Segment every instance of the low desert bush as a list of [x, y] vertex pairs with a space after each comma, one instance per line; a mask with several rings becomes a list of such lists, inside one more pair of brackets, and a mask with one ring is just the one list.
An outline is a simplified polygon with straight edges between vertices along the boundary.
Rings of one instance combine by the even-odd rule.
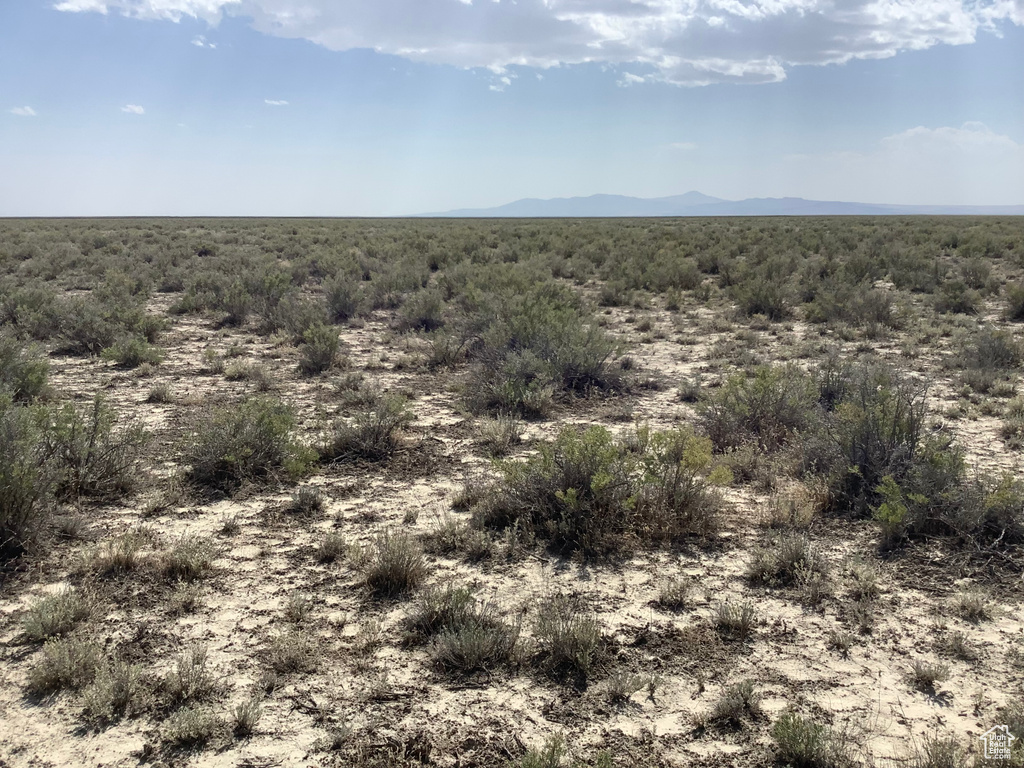
[[776, 746], [779, 763], [794, 768], [851, 768], [855, 763], [848, 741], [841, 733], [793, 713], [784, 713], [774, 723], [771, 734]]
[[399, 432], [414, 418], [406, 406], [404, 398], [394, 394], [373, 395], [351, 420], [339, 418], [320, 451], [322, 461], [349, 461], [361, 459], [372, 461], [381, 461], [390, 457], [398, 447]]
[[1006, 287], [1006, 306], [1004, 312], [1004, 317], [1009, 320], [1016, 321], [1024, 320], [1024, 285], [1019, 284], [1015, 284]]
[[136, 337], [128, 337], [119, 340], [102, 351], [101, 355], [102, 359], [114, 362], [122, 368], [136, 368], [144, 364], [157, 365], [162, 362], [164, 356], [161, 349], [151, 344], [144, 339]]
[[209, 699], [216, 690], [215, 680], [209, 669], [206, 649], [201, 646], [192, 646], [181, 653], [176, 659], [174, 668], [163, 678], [161, 688], [169, 704], [176, 707], [186, 704]]
[[239, 738], [247, 738], [253, 734], [263, 714], [263, 710], [259, 698], [253, 698], [242, 702], [233, 707], [231, 711], [231, 722], [234, 735]]
[[741, 639], [747, 638], [753, 631], [756, 621], [756, 613], [753, 605], [748, 602], [735, 602], [726, 600], [718, 604], [713, 618], [716, 628], [724, 635]]
[[44, 645], [39, 659], [28, 671], [27, 688], [30, 693], [39, 696], [68, 689], [79, 690], [93, 681], [100, 666], [102, 655], [100, 647], [91, 641], [72, 637], [50, 640]]
[[90, 407], [84, 414], [71, 404], [53, 411], [42, 435], [43, 448], [50, 463], [57, 471], [55, 491], [59, 499], [71, 499], [86, 496], [101, 500], [116, 500], [134, 491], [139, 478], [140, 453], [147, 436], [140, 424], [131, 424], [115, 427], [117, 418], [113, 409], [97, 396]]
[[92, 683], [82, 691], [82, 716], [85, 721], [93, 725], [109, 725], [125, 717], [130, 717], [143, 711], [150, 702], [152, 695], [151, 683], [142, 666], [124, 661], [110, 661], [101, 666]]
[[914, 663], [909, 673], [909, 680], [915, 688], [926, 693], [934, 694], [936, 683], [944, 682], [949, 679], [950, 671], [949, 666], [943, 663], [934, 663], [917, 659]]
[[327, 371], [335, 364], [338, 354], [340, 343], [337, 331], [334, 327], [320, 323], [312, 326], [305, 331], [302, 337], [304, 342], [300, 349], [299, 371], [306, 376], [313, 376]]
[[515, 414], [503, 414], [499, 413], [495, 418], [484, 421], [480, 429], [480, 440], [488, 454], [493, 458], [499, 458], [508, 455], [522, 440], [523, 428], [522, 423]]
[[738, 727], [742, 725], [744, 720], [756, 717], [760, 714], [759, 704], [761, 697], [756, 691], [753, 680], [747, 679], [728, 687], [704, 718], [706, 724], [725, 725], [732, 727]]
[[789, 288], [781, 279], [765, 279], [762, 275], [752, 274], [746, 281], [733, 287], [733, 295], [740, 311], [745, 316], [762, 315], [772, 321], [784, 320], [791, 315], [791, 300]]
[[164, 742], [170, 746], [179, 749], [197, 749], [202, 748], [213, 742], [227, 737], [230, 731], [230, 725], [222, 718], [205, 707], [187, 707], [174, 712], [161, 726], [160, 733]]
[[473, 409], [513, 412], [526, 416], [543, 416], [548, 409], [550, 400], [558, 393], [586, 394], [595, 391], [612, 391], [624, 388], [626, 383], [622, 371], [610, 363], [617, 346], [582, 308], [576, 296], [567, 290], [549, 283], [493, 295], [480, 302], [472, 322], [480, 329], [469, 351], [475, 365], [466, 396]]
[[981, 297], [978, 292], [970, 288], [961, 280], [947, 280], [941, 284], [936, 292], [934, 307], [937, 312], [945, 314], [966, 314], [973, 315], [978, 314], [981, 304]]
[[706, 398], [699, 406], [699, 419], [704, 430], [709, 436], [716, 451], [738, 448], [748, 442], [755, 442], [762, 451], [777, 450], [798, 435], [816, 427], [817, 398], [812, 379], [797, 368], [762, 366], [755, 370], [752, 377], [741, 374], [732, 377], [720, 388]]
[[348, 275], [341, 274], [331, 279], [324, 284], [325, 296], [329, 318], [334, 322], [345, 322], [358, 313], [362, 299], [360, 288], [356, 279]]
[[170, 549], [163, 553], [160, 559], [160, 569], [164, 577], [170, 581], [185, 582], [192, 582], [203, 578], [210, 571], [215, 554], [215, 546], [210, 540], [195, 534], [184, 534]]
[[0, 398], [6, 393], [14, 402], [31, 402], [45, 392], [49, 366], [42, 348], [34, 344], [25, 344], [12, 336], [0, 333]]
[[537, 646], [537, 662], [544, 671], [561, 680], [570, 680], [580, 687], [585, 687], [596, 667], [600, 663], [605, 643], [598, 621], [592, 613], [581, 606], [578, 601], [564, 595], [555, 595], [543, 601], [538, 607], [533, 624], [533, 636]]
[[285, 508], [288, 513], [304, 518], [311, 518], [322, 513], [325, 507], [326, 498], [323, 492], [317, 487], [308, 485], [298, 488], [293, 494], [290, 502]]
[[22, 619], [22, 630], [27, 640], [34, 642], [41, 642], [51, 638], [65, 635], [91, 616], [94, 608], [92, 600], [77, 591], [65, 589], [42, 599], [31, 606]]
[[387, 530], [378, 535], [361, 554], [359, 565], [362, 572], [364, 585], [377, 595], [383, 597], [395, 597], [409, 593], [423, 582], [427, 574], [427, 569], [421, 548], [414, 540], [404, 533]]
[[611, 554], [634, 542], [654, 543], [670, 541], [689, 535], [706, 535], [714, 529], [717, 498], [708, 477], [711, 464], [710, 442], [683, 428], [655, 434], [642, 427], [630, 440], [616, 441], [603, 427], [593, 427], [583, 432], [568, 426], [553, 443], [541, 446], [537, 454], [523, 461], [501, 463], [502, 481], [490, 486], [484, 499], [473, 508], [474, 524], [484, 528], [505, 529], [515, 525], [549, 541], [556, 550], [594, 556]]
[[33, 544], [51, 517], [51, 499], [56, 480], [54, 465], [48, 461], [48, 452], [42, 440], [44, 425], [38, 411], [23, 406], [4, 404], [4, 394], [0, 392], [0, 559], [18, 556]]
[[185, 443], [183, 461], [188, 467], [186, 477], [191, 483], [208, 492], [230, 494], [247, 482], [263, 482], [283, 477], [297, 477], [304, 473], [314, 456], [310, 449], [297, 443], [290, 435], [295, 421], [291, 409], [279, 401], [267, 397], [247, 400], [239, 405], [214, 411], [197, 420]]
[[749, 579], [757, 584], [790, 586], [811, 574], [824, 574], [827, 569], [824, 559], [814, 548], [809, 539], [805, 535], [792, 534], [779, 537], [767, 547], [758, 547], [753, 550], [747, 573]]

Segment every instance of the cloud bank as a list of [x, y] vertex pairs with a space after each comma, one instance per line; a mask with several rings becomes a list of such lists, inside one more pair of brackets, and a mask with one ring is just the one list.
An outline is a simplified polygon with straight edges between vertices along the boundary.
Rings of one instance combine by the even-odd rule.
[[33, 117], [37, 116], [36, 110], [29, 106], [24, 106], [22, 107], [15, 107], [10, 110], [10, 114], [23, 117]]
[[121, 111], [127, 113], [137, 115], [141, 115], [145, 114], [145, 109], [141, 106], [132, 104], [128, 104], [122, 107], [121, 106]]
[[249, 18], [257, 30], [275, 36], [306, 39], [334, 50], [366, 48], [419, 61], [499, 71], [510, 66], [548, 67], [594, 62], [635, 70], [625, 84], [643, 79], [686, 85], [701, 85], [719, 82], [760, 83], [781, 81], [791, 66], [843, 63], [853, 59], [882, 58], [941, 44], [960, 45], [974, 42], [980, 32], [995, 32], [1004, 24], [1024, 25], [1024, 0], [349, 0], [343, 3], [332, 0], [66, 0], [53, 6], [60, 11], [114, 13], [141, 19], [179, 20], [191, 16], [215, 25], [225, 14]]

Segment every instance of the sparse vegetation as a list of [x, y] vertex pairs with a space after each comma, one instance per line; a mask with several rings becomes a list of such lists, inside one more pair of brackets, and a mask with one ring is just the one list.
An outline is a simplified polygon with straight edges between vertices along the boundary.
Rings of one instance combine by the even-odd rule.
[[[1022, 668], [1016, 590], [1024, 542], [1024, 483], [1013, 473], [1024, 439], [1019, 322], [1024, 316], [1024, 227], [1014, 218], [779, 218], [775, 219], [519, 220], [0, 220], [0, 618], [9, 691], [0, 706], [18, 726], [0, 738], [13, 760], [84, 753], [155, 764], [293, 762], [297, 757], [367, 768], [445, 764], [563, 768], [663, 765], [680, 760], [840, 768], [893, 759], [914, 766], [960, 766], [980, 757], [965, 723], [1003, 723], [1024, 740], [1013, 675]], [[934, 731], [936, 708], [952, 702], [960, 714]], [[892, 721], [877, 706], [912, 699]], [[681, 721], [698, 727], [690, 736], [662, 730]], [[833, 714], [822, 709], [839, 689], [845, 701]]]

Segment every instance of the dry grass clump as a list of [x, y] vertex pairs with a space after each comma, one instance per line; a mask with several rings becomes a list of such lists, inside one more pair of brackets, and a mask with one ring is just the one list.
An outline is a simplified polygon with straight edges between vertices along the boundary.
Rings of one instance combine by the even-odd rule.
[[947, 681], [950, 675], [950, 667], [943, 663], [934, 663], [916, 659], [910, 671], [909, 678], [913, 686], [919, 691], [933, 695], [936, 691], [936, 684]]
[[42, 642], [50, 638], [66, 635], [82, 622], [86, 620], [92, 615], [95, 606], [93, 600], [79, 592], [71, 589], [64, 589], [35, 603], [23, 616], [21, 622], [25, 637], [31, 642]]
[[962, 618], [973, 623], [978, 623], [993, 619], [995, 614], [992, 598], [981, 589], [965, 589], [957, 594], [953, 601], [953, 608], [955, 613]]
[[346, 540], [342, 534], [334, 532], [328, 532], [316, 547], [315, 556], [318, 562], [323, 563], [330, 563], [345, 557], [349, 550], [349, 547]]
[[759, 704], [761, 697], [755, 689], [754, 680], [747, 679], [728, 687], [720, 698], [715, 702], [710, 711], [700, 718], [700, 723], [704, 728], [713, 725], [735, 727], [741, 727], [746, 720], [755, 719], [761, 714]]
[[78, 690], [91, 683], [100, 667], [102, 658], [102, 650], [96, 643], [81, 638], [69, 637], [48, 640], [43, 647], [40, 658], [28, 671], [27, 688], [30, 693], [39, 696], [68, 689]]
[[537, 647], [536, 659], [540, 668], [557, 679], [571, 681], [580, 687], [585, 687], [602, 657], [605, 642], [597, 618], [576, 600], [564, 595], [555, 595], [538, 605], [533, 624], [533, 637]]
[[187, 703], [206, 700], [217, 690], [216, 682], [208, 666], [207, 652], [205, 647], [196, 645], [185, 650], [176, 659], [174, 668], [164, 677], [161, 687], [169, 703], [173, 706], [180, 706]]
[[670, 578], [662, 584], [655, 602], [658, 606], [668, 610], [678, 611], [687, 607], [691, 600], [692, 580], [684, 578]]
[[186, 707], [175, 712], [162, 723], [160, 731], [163, 742], [174, 749], [201, 749], [216, 741], [226, 738], [230, 731], [230, 724], [207, 707]]
[[804, 718], [794, 713], [784, 713], [774, 723], [771, 734], [776, 746], [776, 751], [779, 763], [794, 768], [851, 768], [856, 764], [849, 741], [844, 734], [833, 729]]
[[271, 670], [277, 674], [283, 674], [309, 672], [316, 668], [317, 658], [317, 646], [314, 640], [307, 634], [300, 631], [291, 631], [272, 638], [266, 650], [266, 659]]
[[205, 577], [212, 567], [212, 562], [216, 553], [216, 547], [209, 539], [193, 534], [184, 534], [172, 547], [159, 557], [159, 567], [163, 577], [171, 581], [192, 582]]
[[322, 513], [326, 503], [326, 497], [320, 489], [314, 486], [303, 486], [296, 490], [293, 494], [289, 504], [285, 508], [288, 513], [305, 518], [312, 518]]
[[750, 636], [756, 623], [756, 612], [754, 606], [748, 601], [743, 602], [723, 601], [716, 607], [713, 619], [716, 627], [722, 634], [740, 639], [744, 639]]
[[518, 445], [522, 442], [522, 436], [524, 429], [521, 421], [515, 413], [498, 413], [495, 418], [483, 421], [480, 428], [480, 441], [489, 456], [493, 458], [499, 458], [507, 455]]
[[394, 394], [375, 395], [356, 414], [352, 420], [339, 419], [334, 426], [333, 431], [320, 449], [322, 459], [328, 461], [350, 461], [355, 460], [382, 461], [390, 457], [398, 447], [399, 431], [414, 419], [406, 406], [404, 398]]
[[808, 537], [798, 534], [779, 536], [770, 546], [754, 548], [746, 575], [751, 581], [758, 584], [788, 586], [807, 579], [811, 574], [820, 575], [827, 573], [827, 565], [824, 559], [815, 549]]
[[142, 712], [149, 706], [153, 696], [152, 684], [141, 665], [120, 661], [112, 661], [102, 666], [91, 685], [82, 692], [82, 716], [85, 721], [94, 725], [107, 725]]
[[426, 579], [427, 569], [422, 550], [417, 542], [405, 533], [386, 530], [373, 539], [360, 555], [358, 565], [363, 574], [363, 584], [377, 596], [390, 598], [406, 594], [418, 587]]
[[231, 709], [231, 719], [232, 731], [237, 738], [246, 738], [253, 735], [259, 722], [262, 717], [263, 711], [259, 698], [251, 698], [238, 704]]
[[407, 621], [410, 637], [418, 642], [430, 641], [430, 655], [435, 665], [449, 673], [468, 674], [475, 671], [491, 669], [514, 659], [519, 639], [519, 627], [502, 621], [493, 605], [478, 601], [470, 587], [449, 584], [443, 587], [434, 587], [424, 592]]

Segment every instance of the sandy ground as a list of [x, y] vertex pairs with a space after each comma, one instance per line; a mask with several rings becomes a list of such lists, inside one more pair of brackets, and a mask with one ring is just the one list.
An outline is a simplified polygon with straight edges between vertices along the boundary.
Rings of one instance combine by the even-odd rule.
[[[314, 521], [293, 520], [276, 513], [293, 488], [258, 489], [210, 504], [167, 493], [174, 472], [173, 451], [185, 424], [203, 404], [238, 401], [254, 387], [208, 371], [202, 352], [237, 348], [238, 357], [267, 367], [277, 395], [298, 409], [301, 430], [311, 439], [337, 407], [336, 374], [316, 379], [298, 378], [295, 348], [271, 343], [248, 328], [221, 330], [208, 318], [177, 317], [161, 341], [167, 360], [146, 377], [94, 359], [53, 357], [51, 381], [61, 396], [84, 402], [100, 391], [120, 413], [142, 421], [151, 433], [142, 492], [125, 505], [85, 508], [91, 541], [62, 543], [2, 587], [0, 606], [0, 767], [133, 766], [144, 762], [215, 767], [347, 765], [340, 753], [322, 750], [326, 735], [346, 728], [370, 750], [429, 744], [428, 765], [499, 765], [557, 733], [565, 733], [572, 754], [590, 760], [599, 748], [609, 748], [616, 765], [759, 765], [771, 762], [770, 724], [789, 707], [846, 731], [860, 760], [879, 765], [902, 762], [928, 737], [950, 734], [977, 750], [977, 736], [999, 722], [998, 709], [1022, 694], [1024, 637], [1020, 580], [986, 573], [936, 547], [919, 547], [909, 556], [879, 559], [872, 525], [815, 519], [808, 532], [831, 566], [830, 594], [816, 607], [802, 605], [795, 590], [753, 587], [744, 576], [752, 547], [772, 535], [761, 526], [773, 491], [757, 482], [724, 490], [723, 531], [712, 543], [674, 551], [640, 552], [613, 565], [579, 565], [532, 550], [516, 562], [495, 558], [478, 563], [428, 553], [431, 584], [465, 581], [512, 620], [552, 593], [576, 595], [597, 614], [616, 668], [657, 676], [656, 692], [639, 691], [623, 703], [609, 703], [601, 673], [584, 692], [549, 681], [527, 666], [455, 681], [431, 668], [426, 649], [401, 642], [410, 601], [376, 602], [367, 599], [350, 562], [318, 563], [313, 550], [327, 532], [340, 531], [351, 545], [365, 543], [384, 528], [400, 528], [426, 538], [451, 511], [451, 498], [466, 477], [494, 472], [479, 443], [477, 422], [459, 404], [459, 373], [430, 373], [422, 363], [422, 342], [396, 336], [384, 314], [340, 331], [350, 371], [363, 371], [375, 388], [408, 393], [415, 418], [390, 465], [324, 467], [308, 481], [326, 493], [326, 511]], [[158, 675], [171, 668], [176, 655], [192, 644], [203, 644], [222, 687], [210, 706], [222, 715], [251, 696], [266, 667], [263, 654], [272, 638], [291, 629], [283, 613], [293, 595], [307, 596], [313, 609], [300, 628], [319, 648], [314, 671], [285, 675], [262, 701], [263, 714], [254, 735], [200, 751], [159, 752], [159, 719], [146, 715], [94, 731], [83, 727], [76, 698], [68, 693], [37, 701], [24, 695], [26, 675], [41, 651], [20, 641], [20, 616], [41, 596], [66, 584], [90, 588], [77, 564], [98, 542], [142, 525], [154, 533], [154, 550], [190, 533], [210, 537], [218, 546], [214, 572], [201, 582], [200, 604], [191, 614], [173, 615], [168, 593], [143, 572], [102, 586], [101, 609], [88, 628], [112, 653], [131, 654]], [[743, 348], [760, 360], [814, 363], [803, 351], [825, 342], [817, 330], [798, 322], [757, 330], [724, 327], [706, 308], [676, 314], [655, 308], [607, 310], [607, 328], [630, 344], [639, 369], [662, 384], [621, 400], [581, 402], [561, 409], [550, 421], [528, 423], [518, 457], [566, 423], [602, 423], [619, 432], [640, 420], [659, 428], [695, 419], [693, 408], [679, 399], [678, 385], [685, 377], [711, 381], [731, 370], [724, 348]], [[954, 421], [940, 415], [958, 402], [955, 384], [935, 363], [943, 349], [907, 358], [905, 337], [865, 342], [875, 352], [940, 378], [930, 391], [937, 422], [956, 432], [972, 463], [988, 472], [1019, 471], [1019, 458], [998, 439], [999, 418], [976, 414]], [[760, 712], [739, 728], [697, 725], [729, 685], [750, 678], [761, 696]], [[880, 577], [871, 633], [858, 633], [850, 608], [848, 569], [861, 560], [874, 564]], [[723, 600], [750, 600], [756, 610], [757, 628], [745, 641], [721, 637], [712, 619]], [[996, 618], [979, 624], [966, 623], [952, 609], [956, 593], [975, 580], [990, 592]], [[951, 676], [932, 693], [920, 692], [907, 679], [915, 659], [948, 664]], [[692, 602], [679, 612], [658, 608], [657, 595], [668, 578], [692, 579]], [[935, 640], [954, 631], [964, 632], [977, 656], [971, 661], [940, 656]], [[173, 403], [147, 403], [147, 393], [159, 382], [170, 386]], [[835, 632], [852, 634], [848, 656], [831, 646]], [[150, 309], [162, 313], [176, 297], [159, 294]], [[652, 320], [649, 332], [635, 329], [640, 318]], [[237, 521], [237, 533], [223, 533], [227, 520]], [[851, 356], [864, 340], [846, 343]]]

